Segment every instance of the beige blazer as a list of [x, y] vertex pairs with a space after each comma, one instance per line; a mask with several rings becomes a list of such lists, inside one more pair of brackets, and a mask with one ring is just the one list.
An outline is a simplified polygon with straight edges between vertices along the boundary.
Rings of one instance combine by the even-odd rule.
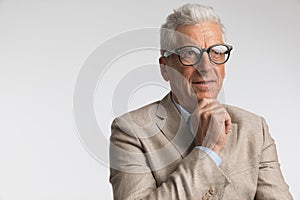
[[232, 119], [232, 132], [228, 135], [225, 149], [221, 152], [222, 163], [218, 167], [214, 162], [205, 152], [194, 147], [193, 142], [193, 136], [190, 132], [185, 121], [176, 108], [168, 94], [163, 100], [151, 104], [116, 118], [112, 124], [112, 130], [110, 150], [110, 163], [111, 168], [110, 181], [113, 188], [114, 200], [133, 200], [137, 199], [168, 200], [184, 199], [193, 200], [203, 199], [244, 200], [264, 200], [268, 199], [277, 200], [287, 200], [292, 199], [279, 167], [275, 144], [269, 133], [268, 128], [263, 118], [238, 108], [230, 106], [225, 106]]

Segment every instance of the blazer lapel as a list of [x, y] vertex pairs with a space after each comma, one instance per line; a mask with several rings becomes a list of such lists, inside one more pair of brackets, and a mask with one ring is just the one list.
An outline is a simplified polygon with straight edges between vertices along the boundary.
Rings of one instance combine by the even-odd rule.
[[193, 145], [194, 137], [190, 131], [189, 130], [186, 122], [177, 109], [173, 103], [171, 99], [171, 95], [170, 93], [165, 97], [164, 97], [160, 103], [159, 103], [156, 114], [157, 118], [156, 125], [172, 144], [177, 151], [179, 152], [182, 157], [185, 157]]

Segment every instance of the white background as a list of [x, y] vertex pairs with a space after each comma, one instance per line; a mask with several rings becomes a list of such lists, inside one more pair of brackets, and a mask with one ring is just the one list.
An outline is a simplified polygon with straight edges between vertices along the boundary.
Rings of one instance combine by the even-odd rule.
[[[1, 93], [0, 104], [0, 200], [35, 200], [70, 199], [74, 200], [89, 199], [113, 199], [108, 176], [108, 169], [96, 161], [81, 144], [73, 118], [72, 98], [77, 76], [84, 62], [96, 47], [113, 36], [125, 31], [146, 27], [159, 27], [169, 13], [184, 2], [179, 0], [165, 1], [153, 0], [149, 1], [133, 0], [128, 1], [64, 0], [0, 0], [0, 89]], [[226, 103], [238, 106], [264, 116], [269, 124], [272, 135], [276, 142], [282, 169], [291, 191], [295, 199], [300, 199], [299, 123], [300, 99], [299, 91], [300, 81], [300, 59], [299, 55], [300, 39], [300, 0], [260, 0], [244, 1], [233, 0], [219, 1], [197, 1], [197, 2], [211, 5], [217, 10], [227, 28], [228, 43], [234, 46], [233, 54], [227, 65], [227, 76], [224, 85]], [[140, 96], [131, 107], [139, 106], [146, 102], [162, 97], [162, 90], [156, 92], [152, 87], [145, 87], [145, 91], [141, 91]], [[101, 121], [108, 137], [112, 116]], [[98, 109], [110, 106], [98, 104]]]

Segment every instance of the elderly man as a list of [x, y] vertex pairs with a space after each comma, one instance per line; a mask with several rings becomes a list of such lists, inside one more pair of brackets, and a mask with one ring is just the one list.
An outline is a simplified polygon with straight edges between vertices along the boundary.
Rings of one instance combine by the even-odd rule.
[[110, 181], [113, 187], [114, 199], [173, 199], [226, 199], [230, 200], [239, 199], [274, 199], [283, 200], [292, 199], [279, 167], [275, 144], [269, 133], [268, 128], [263, 118], [238, 108], [220, 104], [217, 99], [225, 74], [224, 66], [229, 57], [233, 47], [225, 43], [224, 36], [224, 28], [219, 18], [211, 7], [194, 4], [185, 4], [168, 16], [166, 23], [161, 26], [161, 56], [159, 60], [161, 72], [164, 79], [170, 83], [171, 91], [166, 97], [161, 100], [116, 118], [112, 125], [111, 145], [110, 149], [111, 169]]

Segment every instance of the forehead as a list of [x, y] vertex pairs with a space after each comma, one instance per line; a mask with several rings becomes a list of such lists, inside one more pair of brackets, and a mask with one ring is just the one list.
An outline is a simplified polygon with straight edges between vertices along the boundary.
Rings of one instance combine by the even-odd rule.
[[206, 48], [212, 45], [217, 44], [224, 43], [223, 38], [222, 30], [220, 26], [215, 22], [208, 21], [195, 25], [185, 25], [179, 26], [176, 30], [175, 38], [176, 42], [176, 46], [193, 45], [200, 46], [198, 47]]

